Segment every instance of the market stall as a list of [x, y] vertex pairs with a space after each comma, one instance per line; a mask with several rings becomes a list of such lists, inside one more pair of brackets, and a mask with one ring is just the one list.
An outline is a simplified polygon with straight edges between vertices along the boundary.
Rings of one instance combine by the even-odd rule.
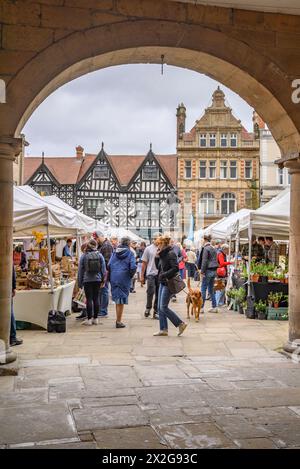
[[33, 241], [32, 246], [29, 250], [28, 265], [27, 269], [23, 271], [20, 267], [16, 267], [17, 281], [17, 289], [14, 306], [16, 320], [34, 323], [43, 327], [47, 327], [48, 314], [50, 310], [59, 310], [63, 312], [71, 310], [72, 296], [75, 284], [78, 263], [76, 258], [63, 258], [59, 262], [55, 257], [55, 253], [51, 248], [50, 236], [77, 236], [88, 232], [90, 228], [92, 219], [83, 221], [74, 209], [70, 210], [60, 207], [56, 204], [41, 197], [27, 186], [14, 187], [14, 238], [30, 237]]

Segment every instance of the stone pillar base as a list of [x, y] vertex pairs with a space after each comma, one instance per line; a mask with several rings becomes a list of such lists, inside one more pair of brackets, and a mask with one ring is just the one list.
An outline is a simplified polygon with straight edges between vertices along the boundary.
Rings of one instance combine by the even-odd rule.
[[298, 351], [300, 358], [300, 339], [296, 339], [298, 340], [292, 341], [288, 340], [285, 344], [284, 343], [283, 350], [289, 353], [293, 353], [296, 351]]
[[8, 350], [0, 352], [0, 366], [6, 365], [11, 363], [15, 361], [17, 358], [17, 356], [15, 352], [9, 349]]

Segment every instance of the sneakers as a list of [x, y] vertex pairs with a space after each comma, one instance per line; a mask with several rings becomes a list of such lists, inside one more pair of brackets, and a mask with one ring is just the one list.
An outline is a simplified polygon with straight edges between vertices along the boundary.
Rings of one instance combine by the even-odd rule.
[[208, 311], [210, 313], [218, 313], [218, 309], [217, 308], [213, 308]]
[[125, 328], [126, 326], [124, 323], [120, 322], [116, 322], [116, 328]]
[[181, 323], [178, 328], [179, 330], [179, 331], [177, 335], [180, 336], [182, 335], [187, 326], [187, 324], [185, 323]]
[[99, 323], [98, 319], [97, 318], [93, 318], [95, 319], [92, 319], [92, 324], [94, 325], [98, 325]]
[[153, 334], [153, 336], [168, 336], [168, 331], [166, 330], [161, 330]]
[[86, 319], [86, 320], [82, 322], [82, 325], [88, 326], [92, 326], [93, 322], [92, 323], [92, 319]]
[[171, 299], [172, 302], [177, 302], [177, 297], [174, 295]]
[[159, 314], [156, 312], [154, 312], [153, 317], [153, 319], [157, 319], [158, 321], [159, 317]]
[[76, 320], [83, 320], [87, 318], [87, 316], [86, 312], [82, 312], [79, 316], [76, 317]]
[[13, 339], [10, 343], [11, 348], [13, 346], [21, 345], [23, 344], [23, 340], [21, 339], [15, 338], [17, 339]]
[[151, 309], [147, 309], [147, 307], [144, 313], [144, 315], [146, 318], [150, 316], [150, 313]]
[[200, 311], [200, 314], [204, 314], [204, 309], [203, 307]]

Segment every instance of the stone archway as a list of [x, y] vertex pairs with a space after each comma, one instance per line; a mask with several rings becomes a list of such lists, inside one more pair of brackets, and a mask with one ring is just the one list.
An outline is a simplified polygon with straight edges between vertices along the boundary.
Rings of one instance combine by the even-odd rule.
[[[5, 79], [7, 87], [7, 103], [0, 106], [0, 182], [2, 219], [0, 223], [0, 306], [5, 313], [0, 321], [0, 338], [8, 345], [11, 280], [12, 194], [12, 162], [18, 151], [20, 130], [36, 107], [52, 92], [61, 85], [85, 73], [111, 65], [130, 63], [158, 63], [163, 53], [167, 63], [205, 73], [235, 91], [257, 110], [267, 123], [282, 152], [282, 162], [299, 159], [300, 145], [300, 115], [298, 107], [291, 99], [293, 81], [299, 72], [300, 50], [295, 45], [295, 33], [300, 29], [300, 17], [259, 12], [249, 12], [235, 9], [204, 6], [166, 0], [96, 0], [68, 2], [62, 7], [55, 1], [37, 2], [30, 6], [23, 0], [16, 11], [10, 0], [6, 0], [3, 9], [2, 48], [3, 64], [0, 69], [0, 76]], [[297, 162], [292, 165], [292, 209], [293, 219], [291, 223], [291, 258], [297, 258], [297, 220], [295, 206], [297, 202], [296, 179], [299, 173]], [[290, 339], [300, 338], [300, 302], [292, 293], [290, 298], [291, 318]], [[297, 263], [291, 263], [291, 290], [297, 291], [300, 275]]]

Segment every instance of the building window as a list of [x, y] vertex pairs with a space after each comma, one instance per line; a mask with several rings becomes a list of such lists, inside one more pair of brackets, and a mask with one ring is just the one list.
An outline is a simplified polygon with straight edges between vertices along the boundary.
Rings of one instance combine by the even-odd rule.
[[146, 166], [143, 168], [142, 175], [143, 180], [158, 180], [158, 168], [155, 166]]
[[206, 160], [200, 160], [199, 163], [199, 178], [201, 179], [205, 179], [207, 177], [206, 174]]
[[104, 200], [102, 199], [85, 199], [84, 202], [84, 213], [90, 217], [99, 219], [103, 218], [105, 213], [104, 210]]
[[213, 194], [211, 193], [202, 193], [200, 197], [200, 214], [205, 215], [211, 215], [215, 213], [215, 199]]
[[232, 193], [223, 193], [221, 199], [221, 214], [224, 215], [231, 214], [229, 213], [235, 212], [235, 208], [236, 202], [235, 195]]
[[209, 160], [209, 179], [215, 179], [216, 177], [216, 162], [215, 160], [211, 160], [210, 162]]
[[248, 179], [252, 179], [252, 162], [251, 160], [247, 160], [246, 162], [245, 160], [245, 178]]
[[186, 191], [185, 193], [184, 191], [184, 203], [187, 204], [191, 204], [191, 193], [190, 191]]
[[206, 134], [200, 134], [200, 140], [199, 138], [200, 146], [201, 147], [206, 147], [207, 143]]
[[186, 161], [185, 162], [185, 178], [187, 179], [191, 179], [192, 175], [192, 165], [190, 160]]
[[252, 192], [248, 191], [250, 192], [245, 192], [245, 202], [246, 208], [247, 208], [251, 209], [252, 207]]
[[94, 179], [108, 179], [109, 177], [109, 171], [107, 166], [105, 165], [101, 166], [97, 166], [94, 168], [93, 175]]
[[237, 145], [237, 134], [235, 133], [231, 133], [230, 140], [230, 146], [232, 147], [236, 147]]
[[209, 137], [210, 147], [215, 147], [216, 145], [216, 134], [212, 133], [208, 135], [210, 136]]
[[228, 167], [227, 162], [227, 160], [221, 160], [220, 165], [220, 178], [223, 179], [227, 179], [227, 169], [228, 171], [227, 165]]
[[284, 173], [283, 168], [278, 168], [278, 183], [279, 185], [283, 185], [284, 183]]
[[49, 184], [40, 184], [42, 185], [37, 184], [39, 185], [34, 185], [33, 188], [39, 195], [43, 196], [47, 196], [52, 195], [52, 186]]
[[237, 177], [237, 161], [230, 161], [230, 179], [236, 179]]
[[222, 133], [221, 136], [221, 147], [227, 147], [227, 134]]

